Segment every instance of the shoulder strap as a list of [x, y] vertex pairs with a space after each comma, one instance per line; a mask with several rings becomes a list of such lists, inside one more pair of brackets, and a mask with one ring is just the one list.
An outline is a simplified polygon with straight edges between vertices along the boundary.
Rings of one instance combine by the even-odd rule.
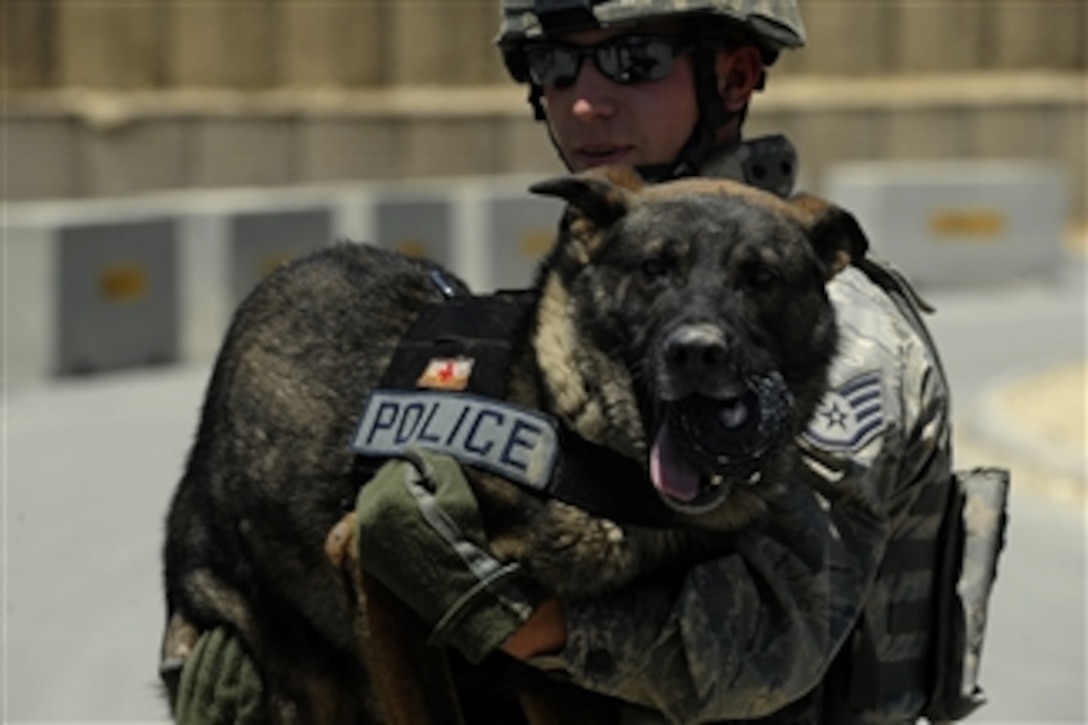
[[502, 398], [506, 392], [514, 342], [530, 322], [535, 295], [527, 290], [480, 296], [458, 296], [433, 305], [422, 312], [399, 343], [380, 383], [381, 387], [399, 389], [415, 389], [420, 376], [433, 359], [465, 357], [473, 360], [474, 368], [466, 391], [495, 398]]
[[884, 290], [909, 300], [916, 309], [926, 313], [934, 313], [936, 309], [922, 297], [905, 276], [888, 261], [867, 256], [859, 260], [854, 260], [853, 264], [863, 271], [870, 279]]
[[929, 330], [922, 317], [922, 313], [931, 314], [937, 310], [921, 296], [905, 276], [888, 262], [867, 256], [857, 260], [852, 260], [851, 264], [859, 269], [875, 284], [886, 292], [911, 326], [924, 339], [942, 379], [948, 380], [936, 345]]

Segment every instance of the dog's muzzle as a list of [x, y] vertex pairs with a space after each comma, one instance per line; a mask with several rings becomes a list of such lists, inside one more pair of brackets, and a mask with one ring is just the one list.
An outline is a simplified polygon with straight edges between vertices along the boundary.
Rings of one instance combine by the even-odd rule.
[[669, 404], [664, 410], [651, 452], [651, 477], [656, 488], [668, 504], [679, 511], [689, 514], [707, 513], [723, 503], [735, 485], [749, 485], [759, 482], [761, 469], [768, 455], [776, 452], [791, 434], [794, 402], [781, 374], [776, 371], [748, 380], [740, 396], [722, 399], [693, 395]]

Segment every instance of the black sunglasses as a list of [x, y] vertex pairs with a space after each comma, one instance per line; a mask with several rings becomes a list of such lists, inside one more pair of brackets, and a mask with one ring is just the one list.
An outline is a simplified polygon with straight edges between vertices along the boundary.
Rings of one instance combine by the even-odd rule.
[[629, 84], [662, 79], [671, 73], [676, 56], [695, 49], [691, 42], [672, 36], [651, 36], [627, 35], [608, 40], [598, 44], [586, 46], [555, 43], [537, 43], [526, 46], [525, 51], [530, 81], [540, 86], [563, 88], [573, 85], [578, 75], [584, 58], [592, 57], [597, 68], [604, 76], [619, 84]]

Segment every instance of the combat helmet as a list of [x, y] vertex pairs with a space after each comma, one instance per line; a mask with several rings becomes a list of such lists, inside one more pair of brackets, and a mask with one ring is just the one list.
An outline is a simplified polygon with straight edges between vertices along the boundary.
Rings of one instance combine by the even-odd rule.
[[696, 31], [695, 76], [700, 118], [678, 158], [666, 168], [643, 170], [644, 174], [656, 178], [680, 176], [694, 172], [713, 144], [716, 130], [738, 115], [722, 107], [713, 72], [713, 53], [725, 42], [743, 40], [759, 48], [765, 65], [772, 65], [782, 50], [801, 47], [805, 44], [805, 31], [797, 0], [502, 0], [500, 29], [495, 41], [501, 52], [505, 66], [514, 80], [530, 86], [529, 100], [537, 120], [543, 120], [542, 90], [530, 80], [524, 52], [524, 45], [577, 31], [601, 28], [616, 28], [660, 20], [689, 18], [698, 21], [711, 18], [720, 22], [692, 22]]

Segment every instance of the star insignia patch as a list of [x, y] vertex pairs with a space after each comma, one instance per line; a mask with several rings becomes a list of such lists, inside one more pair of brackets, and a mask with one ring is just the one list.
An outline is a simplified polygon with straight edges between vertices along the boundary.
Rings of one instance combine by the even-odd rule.
[[809, 442], [824, 449], [853, 452], [862, 449], [878, 435], [884, 426], [883, 387], [878, 373], [872, 372], [857, 377], [833, 391], [828, 392], [818, 407], [803, 436]]

